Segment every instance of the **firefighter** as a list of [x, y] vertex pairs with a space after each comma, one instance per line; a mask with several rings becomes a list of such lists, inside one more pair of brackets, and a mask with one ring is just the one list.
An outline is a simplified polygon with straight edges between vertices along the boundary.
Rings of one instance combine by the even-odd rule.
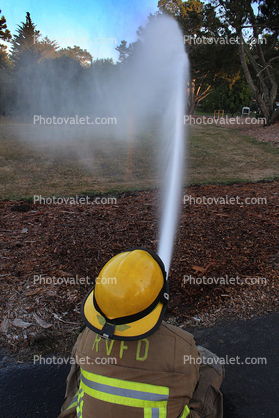
[[112, 258], [103, 268], [94, 286], [85, 297], [80, 311], [86, 327], [80, 334], [74, 347], [72, 355], [75, 359], [67, 379], [66, 397], [59, 418], [101, 418], [105, 417], [122, 418], [199, 418], [204, 417], [223, 418], [222, 395], [219, 389], [224, 376], [224, 370], [217, 356], [204, 348], [196, 346], [192, 335], [163, 321], [169, 298], [168, 282], [163, 262], [154, 251], [142, 248], [136, 248], [121, 253]]

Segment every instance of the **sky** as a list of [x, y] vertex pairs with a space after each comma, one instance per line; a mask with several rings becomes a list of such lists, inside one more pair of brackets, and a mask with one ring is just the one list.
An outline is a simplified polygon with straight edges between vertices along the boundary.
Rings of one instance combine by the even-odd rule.
[[43, 37], [48, 36], [49, 39], [56, 40], [60, 47], [64, 47], [77, 45], [90, 52], [94, 59], [101, 58], [112, 58], [116, 61], [119, 55], [115, 49], [124, 39], [129, 43], [137, 40], [136, 31], [140, 25], [144, 26], [147, 21], [148, 15], [157, 11], [158, 0], [46, 0], [7, 0], [1, 2], [2, 15], [6, 18], [8, 29], [11, 31], [12, 35], [16, 33], [17, 26], [26, 20], [26, 12], [30, 12], [33, 23], [37, 25], [36, 29], [40, 31]]

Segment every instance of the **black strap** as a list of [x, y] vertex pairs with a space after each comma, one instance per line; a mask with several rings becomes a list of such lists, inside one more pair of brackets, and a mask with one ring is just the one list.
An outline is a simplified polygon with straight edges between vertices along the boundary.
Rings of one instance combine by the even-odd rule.
[[102, 330], [102, 336], [107, 339], [111, 339], [114, 334], [115, 328], [115, 324], [113, 324], [106, 322], [103, 327]]
[[101, 309], [98, 304], [95, 297], [95, 292], [93, 292], [93, 303], [96, 310], [105, 318], [107, 322], [112, 322], [116, 325], [121, 325], [137, 321], [137, 320], [141, 319], [146, 316], [151, 312], [152, 312], [159, 302], [163, 303], [164, 305], [168, 303], [169, 299], [169, 288], [168, 283], [169, 282], [165, 281], [163, 287], [156, 298], [155, 299], [151, 304], [150, 306], [139, 312], [135, 314], [117, 318], [111, 319], [107, 318], [106, 316]]
[[[135, 314], [117, 318], [111, 319], [107, 318], [105, 314], [103, 313], [96, 300], [95, 296], [95, 292], [93, 292], [93, 303], [96, 310], [103, 316], [106, 321], [102, 329], [102, 336], [105, 338], [112, 338], [116, 326], [131, 323], [139, 320], [151, 313], [160, 301], [163, 305], [167, 305], [169, 298], [169, 286], [168, 282], [166, 278], [166, 273], [164, 264], [160, 257], [153, 251], [142, 247], [134, 247], [123, 252], [127, 252], [137, 250], [142, 250], [147, 252], [153, 257], [160, 267], [163, 274], [164, 284], [161, 290], [155, 299], [150, 306], [140, 312]], [[95, 287], [94, 283], [93, 290]]]

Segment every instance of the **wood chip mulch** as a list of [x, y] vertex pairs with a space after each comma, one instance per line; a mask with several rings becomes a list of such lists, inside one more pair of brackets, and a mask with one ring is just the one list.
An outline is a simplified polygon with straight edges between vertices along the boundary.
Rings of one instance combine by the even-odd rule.
[[[79, 313], [81, 302], [103, 266], [111, 257], [130, 247], [146, 247], [157, 251], [159, 222], [159, 196], [157, 190], [115, 195], [118, 204], [108, 205], [72, 205], [68, 204], [54, 205], [39, 205], [28, 202], [0, 201], [0, 285], [1, 289], [0, 320], [0, 342], [11, 354], [56, 352], [65, 353], [70, 351], [82, 322]], [[212, 326], [218, 322], [226, 320], [246, 319], [278, 310], [279, 240], [279, 179], [278, 181], [222, 186], [194, 186], [184, 190], [185, 195], [192, 197], [192, 204], [183, 204], [169, 277], [171, 298], [167, 314], [169, 321], [187, 329], [203, 326]], [[222, 198], [227, 200], [238, 197], [241, 204], [212, 204], [212, 199]], [[244, 198], [266, 198], [266, 203], [247, 204]], [[193, 203], [197, 198], [210, 200], [211, 204]], [[238, 278], [238, 284], [231, 283], [232, 278]], [[202, 283], [205, 278], [209, 283]]]

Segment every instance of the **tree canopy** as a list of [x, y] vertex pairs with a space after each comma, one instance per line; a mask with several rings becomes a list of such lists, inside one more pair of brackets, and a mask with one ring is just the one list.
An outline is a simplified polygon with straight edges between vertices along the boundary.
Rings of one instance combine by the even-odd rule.
[[230, 25], [238, 38], [238, 50], [241, 63], [246, 80], [251, 90], [253, 96], [256, 100], [268, 124], [275, 122], [279, 115], [279, 109], [275, 110], [275, 103], [278, 98], [279, 53], [278, 33], [279, 27], [279, 5], [277, 0], [262, 0], [252, 1], [246, 0], [230, 2], [232, 1], [216, 0], [215, 3], [223, 25]]
[[[237, 1], [216, 0], [206, 3], [199, 0], [158, 0], [158, 12], [149, 15], [147, 26], [137, 29], [138, 41], [129, 44], [124, 40], [115, 48], [119, 55], [118, 63], [114, 64], [112, 59], [94, 60], [90, 53], [76, 45], [72, 47], [60, 48], [56, 41], [42, 36], [27, 11], [25, 21], [19, 24], [13, 37], [8, 29], [5, 17], [0, 17], [0, 40], [11, 42], [12, 48], [9, 56], [6, 45], [0, 44], [0, 112], [5, 113], [31, 112], [36, 108], [50, 112], [52, 105], [45, 106], [43, 98], [45, 93], [52, 101], [53, 108], [66, 113], [66, 96], [72, 95], [78, 102], [82, 103], [82, 97], [87, 97], [93, 108], [101, 98], [110, 106], [110, 98], [114, 100], [116, 84], [123, 85], [133, 67], [133, 57], [143, 48], [142, 37], [153, 20], [158, 18], [163, 14], [168, 14], [178, 21], [184, 36], [185, 49], [189, 56], [191, 72], [188, 84], [188, 112], [192, 115], [197, 105], [209, 98], [208, 102], [219, 104], [233, 114], [241, 109], [242, 105], [252, 98], [246, 86], [249, 87], [268, 123], [274, 122], [279, 115], [279, 109], [275, 112], [275, 103], [278, 99], [279, 65], [279, 43], [278, 39], [279, 21], [279, 6], [277, 0]], [[67, 85], [73, 92], [62, 93]], [[236, 37], [240, 42], [229, 42]], [[127, 94], [132, 95], [130, 90]]]

